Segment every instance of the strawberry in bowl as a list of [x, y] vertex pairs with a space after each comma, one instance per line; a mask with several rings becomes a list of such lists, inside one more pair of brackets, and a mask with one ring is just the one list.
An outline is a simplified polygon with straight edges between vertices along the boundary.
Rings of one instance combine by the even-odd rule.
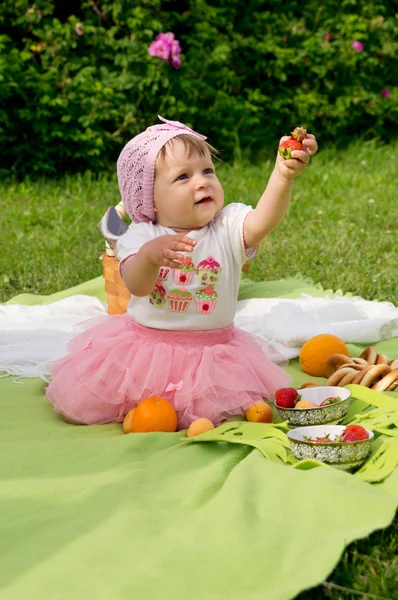
[[301, 399], [301, 397], [296, 388], [279, 388], [275, 393], [275, 404], [282, 408], [294, 408], [296, 403]]
[[294, 429], [287, 433], [291, 449], [295, 456], [298, 460], [309, 459], [315, 459], [342, 470], [350, 471], [358, 467], [365, 461], [369, 454], [374, 436], [373, 432], [356, 425], [348, 425], [347, 427], [340, 425], [320, 425], [316, 426], [301, 427]]
[[351, 397], [351, 393], [348, 389], [335, 386], [321, 386], [298, 389], [292, 388], [281, 388], [275, 392], [275, 407], [280, 417], [292, 427], [327, 424], [337, 424], [344, 418], [347, 413], [349, 406]]

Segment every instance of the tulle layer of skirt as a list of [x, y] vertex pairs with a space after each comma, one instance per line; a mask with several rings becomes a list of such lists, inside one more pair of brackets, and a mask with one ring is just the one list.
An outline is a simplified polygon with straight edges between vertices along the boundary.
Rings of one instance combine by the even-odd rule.
[[45, 393], [56, 410], [68, 419], [89, 424], [98, 424], [121, 421], [129, 410], [147, 397], [158, 396], [168, 399], [177, 411], [179, 428], [186, 428], [195, 418], [206, 417], [217, 424], [224, 420], [243, 413], [254, 402], [264, 399], [271, 399], [278, 388], [288, 386], [290, 377], [269, 358], [282, 363], [284, 359], [259, 338], [235, 327], [205, 331], [171, 331], [152, 329], [134, 323], [128, 315], [115, 315], [104, 318], [72, 340], [67, 356], [51, 363], [52, 380]]

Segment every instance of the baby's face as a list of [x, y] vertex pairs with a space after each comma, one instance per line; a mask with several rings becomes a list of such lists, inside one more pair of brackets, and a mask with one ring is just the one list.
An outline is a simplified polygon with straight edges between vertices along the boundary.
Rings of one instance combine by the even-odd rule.
[[154, 202], [156, 222], [164, 226], [172, 228], [177, 232], [187, 232], [207, 225], [222, 209], [224, 202], [224, 194], [222, 186], [215, 174], [215, 169], [209, 151], [205, 157], [195, 152], [189, 158], [183, 143], [175, 138], [166, 146], [166, 156], [164, 161], [157, 159], [154, 186]]

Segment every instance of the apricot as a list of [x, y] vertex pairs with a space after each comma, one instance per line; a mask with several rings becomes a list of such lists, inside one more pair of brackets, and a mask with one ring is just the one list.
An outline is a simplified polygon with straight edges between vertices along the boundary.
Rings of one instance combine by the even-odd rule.
[[296, 403], [295, 408], [311, 408], [318, 407], [318, 405], [310, 401], [306, 400], [301, 400]]
[[187, 431], [187, 437], [193, 437], [201, 434], [216, 427], [209, 419], [205, 418], [199, 418], [192, 422]]
[[247, 421], [252, 422], [267, 423], [271, 423], [273, 417], [272, 410], [266, 402], [262, 401], [258, 401], [248, 408], [245, 414]]
[[125, 434], [134, 432], [133, 431], [132, 426], [132, 419], [136, 408], [132, 408], [126, 415], [123, 422], [123, 430]]

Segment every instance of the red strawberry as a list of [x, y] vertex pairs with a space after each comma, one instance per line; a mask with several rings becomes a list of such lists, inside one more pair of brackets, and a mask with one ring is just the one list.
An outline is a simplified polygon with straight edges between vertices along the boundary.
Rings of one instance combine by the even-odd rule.
[[349, 434], [347, 433], [354, 434], [357, 436], [357, 440], [364, 440], [368, 438], [368, 435], [366, 431], [362, 426], [353, 424], [351, 425], [346, 426], [343, 432], [344, 441], [346, 441], [345, 437]]
[[361, 438], [357, 436], [354, 432], [348, 432], [345, 434], [343, 434], [342, 439], [343, 442], [350, 442], [359, 441]]
[[291, 135], [291, 137], [280, 144], [278, 150], [284, 160], [291, 158], [292, 151], [297, 150], [303, 150], [302, 140], [307, 137], [307, 133], [306, 129], [302, 127], [297, 127], [299, 128], [295, 128]]
[[294, 408], [296, 403], [301, 397], [295, 388], [279, 388], [275, 393], [275, 400], [278, 406], [284, 408]]

